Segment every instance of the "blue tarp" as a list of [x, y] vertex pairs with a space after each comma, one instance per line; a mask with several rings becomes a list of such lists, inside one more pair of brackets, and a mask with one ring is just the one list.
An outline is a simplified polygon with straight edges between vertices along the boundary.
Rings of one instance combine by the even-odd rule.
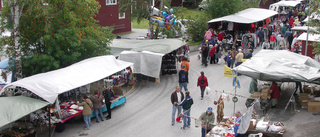
[[0, 62], [0, 69], [3, 69], [9, 67], [9, 58], [5, 59]]

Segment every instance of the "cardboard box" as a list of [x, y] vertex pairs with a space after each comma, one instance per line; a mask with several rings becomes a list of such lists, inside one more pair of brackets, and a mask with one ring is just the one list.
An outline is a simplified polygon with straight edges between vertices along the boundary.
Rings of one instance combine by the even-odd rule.
[[260, 98], [261, 94], [260, 92], [253, 92], [250, 96], [250, 97], [255, 98]]
[[156, 78], [156, 83], [160, 84], [158, 83], [160, 83], [160, 78]]
[[123, 95], [123, 92], [121, 87], [113, 86], [113, 91], [115, 95]]
[[312, 100], [308, 100], [307, 105], [308, 103], [308, 112], [320, 112], [320, 102], [318, 101]]
[[320, 97], [320, 91], [318, 90], [314, 90], [313, 93], [315, 97]]
[[299, 100], [300, 105], [303, 106], [307, 106], [307, 101], [309, 100]]
[[299, 100], [308, 100], [308, 95], [310, 94], [306, 93], [300, 93], [299, 96]]
[[309, 95], [311, 92], [311, 87], [308, 86], [310, 85], [303, 85], [303, 89], [304, 93], [308, 93]]
[[248, 130], [254, 130], [256, 126], [256, 120], [255, 119], [251, 119], [250, 122], [250, 124]]
[[261, 93], [272, 93], [272, 89], [271, 91], [269, 87], [264, 87], [261, 91]]

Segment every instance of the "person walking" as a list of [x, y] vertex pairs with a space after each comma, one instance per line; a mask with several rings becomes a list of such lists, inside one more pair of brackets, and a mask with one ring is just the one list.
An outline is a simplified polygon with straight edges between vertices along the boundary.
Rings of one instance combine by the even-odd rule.
[[103, 93], [105, 97], [105, 102], [107, 110], [108, 115], [105, 117], [107, 121], [108, 120], [111, 119], [111, 108], [110, 108], [112, 103], [112, 99], [114, 96], [114, 94], [109, 86], [109, 88], [107, 87], [105, 87], [105, 91], [104, 89]]
[[178, 102], [178, 106], [182, 106], [183, 110], [183, 127], [181, 127], [181, 129], [185, 129], [186, 127], [190, 127], [191, 123], [190, 115], [191, 107], [193, 104], [193, 100], [190, 95], [190, 92], [188, 91], [186, 91], [185, 95], [186, 95], [185, 99], [179, 103]]
[[187, 73], [189, 70], [189, 64], [188, 59], [189, 58], [185, 57], [184, 56], [183, 61], [181, 64], [181, 69], [184, 65], [185, 66], [184, 69]]
[[180, 87], [178, 86], [176, 86], [176, 90], [171, 94], [171, 102], [173, 106], [172, 107], [172, 119], [171, 124], [174, 125], [175, 123], [175, 114], [177, 109], [178, 109], [177, 118], [181, 113], [181, 106], [178, 106], [178, 102], [179, 103], [184, 99], [184, 95], [181, 91], [180, 93]]
[[188, 91], [187, 85], [188, 83], [188, 73], [189, 72], [185, 71], [185, 66], [184, 64], [179, 72], [179, 86], [182, 91], [182, 89], [183, 87], [185, 91]]
[[228, 50], [227, 54], [225, 58], [226, 58], [227, 65], [230, 69], [232, 60], [231, 50]]
[[203, 45], [201, 50], [202, 56], [202, 64], [204, 64], [207, 68], [208, 63], [207, 65], [207, 61], [209, 49], [207, 46], [208, 45]]
[[202, 134], [201, 137], [205, 137], [206, 134], [214, 127], [215, 117], [214, 113], [211, 111], [213, 111], [212, 107], [208, 107], [208, 108], [205, 113], [204, 111], [200, 116], [198, 120], [201, 120], [202, 124], [200, 125], [202, 126], [201, 133]]
[[204, 92], [207, 86], [208, 86], [208, 82], [207, 77], [204, 76], [204, 72], [203, 71], [199, 72], [201, 73], [201, 76], [199, 76], [197, 84], [198, 88], [200, 85], [201, 95], [201, 100], [203, 100]]
[[209, 53], [210, 59], [210, 64], [214, 63], [215, 64], [216, 63], [215, 60], [216, 46], [213, 46], [210, 51]]
[[278, 103], [278, 99], [280, 96], [280, 94], [279, 87], [278, 87], [276, 82], [272, 82], [272, 84], [270, 88], [271, 91], [272, 89], [272, 95], [271, 104], [272, 104], [271, 108], [275, 108]]
[[95, 91], [93, 96], [90, 97], [91, 102], [92, 101], [95, 114], [96, 118], [96, 122], [99, 123], [99, 114], [101, 118], [101, 121], [104, 121], [102, 110], [102, 101], [103, 97], [101, 94], [99, 97], [98, 92], [99, 91]]
[[92, 109], [93, 105], [91, 101], [87, 96], [88, 95], [84, 95], [83, 99], [84, 97], [84, 99], [80, 104], [78, 101], [77, 105], [79, 106], [83, 106], [83, 110], [82, 113], [85, 124], [85, 130], [89, 130], [90, 126], [91, 120], [90, 116], [92, 112], [91, 107]]

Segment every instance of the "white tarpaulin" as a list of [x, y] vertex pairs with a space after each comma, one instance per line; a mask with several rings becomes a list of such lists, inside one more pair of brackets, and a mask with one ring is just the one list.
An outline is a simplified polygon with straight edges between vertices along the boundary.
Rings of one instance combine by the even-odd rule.
[[149, 51], [155, 53], [159, 53], [166, 54], [171, 52], [177, 49], [186, 44], [182, 39], [165, 39], [145, 40], [140, 40], [120, 39], [115, 39], [112, 41], [111, 48], [111, 53], [116, 56], [118, 56], [122, 51], [129, 50], [140, 52], [143, 51]]
[[233, 69], [234, 70], [243, 75], [245, 75], [255, 79], [266, 81], [291, 82], [298, 81], [303, 82], [307, 82], [311, 83], [320, 84], [320, 63], [309, 57], [301, 55], [291, 52], [284, 50], [262, 50], [256, 54], [250, 59], [247, 60], [239, 66]]
[[[308, 41], [319, 42], [320, 42], [320, 35], [318, 34], [310, 34], [309, 32]], [[307, 39], [307, 33], [302, 33], [297, 39], [297, 40], [301, 40], [306, 41]]]
[[253, 23], [264, 20], [265, 19], [275, 15], [278, 14], [276, 11], [266, 10], [268, 9], [254, 8], [249, 8], [234, 14], [218, 18], [210, 20], [208, 23], [210, 23], [224, 21], [238, 23], [248, 24]]
[[4, 92], [6, 88], [19, 86], [24, 88], [34, 93], [50, 103], [54, 103], [58, 95], [78, 87], [80, 87], [102, 79], [126, 68], [133, 65], [133, 63], [117, 60], [114, 56], [106, 55], [107, 56], [102, 56], [90, 58], [79, 62], [67, 67], [52, 71], [31, 76], [14, 82], [7, 85], [2, 89], [0, 93]]
[[298, 1], [279, 1], [279, 2], [271, 4], [270, 7], [273, 6], [277, 6], [290, 7], [294, 7], [302, 2]]
[[130, 62], [134, 63], [133, 72], [133, 73], [146, 75], [151, 77], [158, 78], [160, 77], [160, 72], [161, 68], [162, 58], [164, 54], [159, 53], [155, 53], [147, 51], [138, 52], [134, 51], [124, 51], [120, 53], [119, 58], [121, 60]]
[[42, 108], [49, 104], [49, 103], [38, 99], [34, 99], [29, 97], [19, 96], [13, 96], [11, 97], [0, 97], [0, 127], [2, 127], [21, 118], [26, 115], [30, 114], [30, 113]]

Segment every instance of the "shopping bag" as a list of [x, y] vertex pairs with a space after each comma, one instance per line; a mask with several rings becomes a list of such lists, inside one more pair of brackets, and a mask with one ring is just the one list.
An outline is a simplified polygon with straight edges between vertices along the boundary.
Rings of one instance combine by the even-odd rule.
[[195, 127], [197, 128], [202, 125], [200, 124], [202, 123], [201, 120], [195, 120]]
[[211, 89], [208, 87], [207, 86], [205, 90], [207, 95], [210, 93]]

